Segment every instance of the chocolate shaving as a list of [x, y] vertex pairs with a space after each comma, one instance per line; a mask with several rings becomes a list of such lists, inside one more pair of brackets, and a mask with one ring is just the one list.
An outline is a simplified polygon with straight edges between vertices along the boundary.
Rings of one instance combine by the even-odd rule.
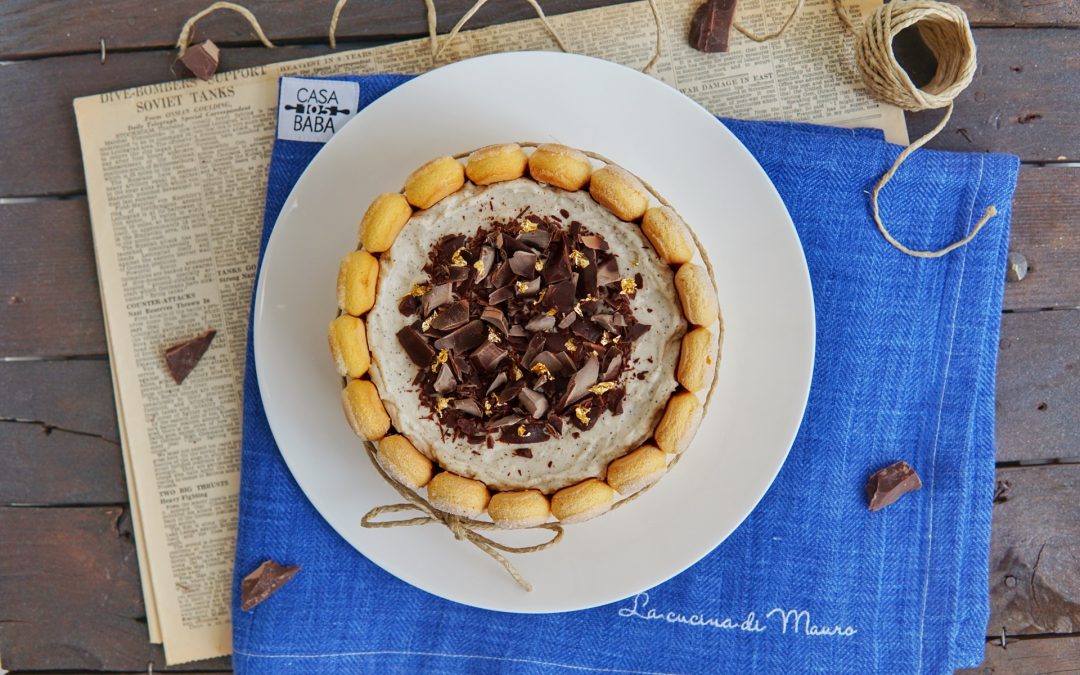
[[580, 238], [582, 244], [591, 249], [607, 251], [610, 247], [603, 238], [595, 235], [582, 235]]
[[450, 406], [454, 409], [477, 418], [483, 417], [480, 407], [473, 399], [455, 399]]
[[488, 427], [495, 429], [518, 424], [526, 418], [522, 415], [516, 414], [510, 414], [499, 418], [489, 423]]
[[478, 283], [485, 279], [491, 272], [495, 259], [495, 251], [493, 247], [489, 246], [484, 246], [481, 251], [481, 255], [479, 259], [481, 266], [474, 278], [474, 282]]
[[614, 354], [605, 369], [602, 380], [607, 381], [614, 380], [619, 373], [621, 369], [623, 358], [622, 353], [614, 349]]
[[575, 312], [571, 311], [559, 321], [558, 326], [559, 330], [564, 330], [569, 327], [575, 322], [577, 318], [577, 314]]
[[513, 453], [516, 456], [532, 459], [533, 455], [532, 450], [528, 448], [516, 448]]
[[548, 331], [554, 328], [556, 323], [556, 319], [554, 315], [548, 315], [544, 315], [536, 316], [529, 320], [525, 326], [526, 330], [533, 332], [541, 332]]
[[200, 335], [183, 342], [174, 345], [166, 349], [164, 357], [169, 372], [177, 385], [181, 384], [197, 365], [208, 349], [216, 334], [216, 330], [210, 329]]
[[700, 51], [710, 53], [727, 52], [730, 33], [737, 2], [733, 0], [708, 0], [697, 9], [692, 17], [689, 34], [689, 42], [691, 46]]
[[872, 511], [877, 511], [895, 502], [901, 497], [909, 492], [919, 489], [923, 486], [918, 475], [910, 465], [903, 461], [898, 461], [870, 475], [865, 488], [869, 503], [868, 508]]
[[517, 294], [524, 297], [530, 297], [538, 294], [541, 286], [541, 277], [537, 277], [525, 282], [515, 282], [514, 289]]
[[241, 610], [250, 611], [267, 599], [295, 577], [302, 566], [283, 566], [273, 560], [266, 560], [244, 578], [241, 582]]
[[598, 381], [599, 364], [596, 356], [590, 356], [583, 367], [572, 376], [564, 394], [558, 405], [559, 409], [563, 409], [575, 403], [590, 393], [588, 389]]
[[621, 281], [621, 275], [618, 266], [617, 260], [613, 257], [609, 257], [597, 265], [597, 282], [599, 286], [604, 286]]

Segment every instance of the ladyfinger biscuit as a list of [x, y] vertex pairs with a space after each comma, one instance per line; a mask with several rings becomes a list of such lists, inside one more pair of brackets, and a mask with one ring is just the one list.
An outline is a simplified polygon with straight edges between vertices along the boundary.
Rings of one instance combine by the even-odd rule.
[[679, 361], [676, 372], [676, 379], [683, 387], [692, 392], [700, 391], [710, 383], [715, 370], [718, 347], [718, 343], [714, 338], [714, 334], [705, 327], [697, 327], [687, 332], [682, 341]]
[[342, 403], [348, 422], [356, 434], [367, 441], [376, 441], [382, 439], [390, 429], [390, 420], [375, 385], [371, 381], [357, 379], [349, 382], [342, 392]]
[[368, 371], [370, 364], [370, 354], [367, 343], [365, 326], [362, 320], [344, 313], [331, 321], [329, 326], [328, 337], [331, 354], [339, 374], [351, 378], [358, 378], [362, 376]]
[[547, 497], [537, 489], [501, 492], [494, 494], [487, 506], [487, 511], [493, 522], [504, 528], [527, 528], [546, 522], [550, 514], [550, 507]]
[[648, 207], [648, 193], [639, 180], [623, 168], [613, 165], [608, 165], [593, 173], [589, 189], [590, 195], [598, 202], [606, 207], [619, 218], [625, 221], [634, 221], [641, 217]]
[[554, 494], [551, 501], [551, 510], [557, 519], [566, 524], [585, 521], [609, 511], [614, 500], [615, 492], [608, 484], [596, 479], [589, 479], [573, 486], [561, 489]]
[[483, 513], [489, 501], [489, 493], [485, 484], [479, 481], [467, 478], [448, 472], [442, 472], [433, 477], [428, 485], [428, 499], [432, 506], [438, 509], [455, 515], [467, 517], [477, 517]]
[[339, 309], [354, 316], [359, 316], [371, 309], [374, 304], [379, 270], [379, 261], [365, 250], [350, 252], [342, 260], [337, 281], [337, 297]]
[[657, 446], [667, 453], [678, 454], [684, 451], [689, 445], [697, 430], [702, 418], [702, 407], [695, 395], [689, 392], [678, 392], [669, 399], [665, 412], [654, 432], [654, 436]]
[[668, 264], [682, 264], [690, 261], [694, 255], [694, 250], [689, 232], [684, 222], [671, 208], [664, 206], [648, 208], [644, 214], [641, 226], [643, 232], [652, 244], [660, 258]]
[[419, 452], [405, 436], [395, 434], [383, 438], [378, 444], [378, 451], [375, 456], [379, 464], [390, 477], [401, 484], [414, 488], [421, 488], [429, 483], [433, 474], [433, 465], [430, 459]]
[[411, 216], [412, 210], [407, 199], [399, 193], [382, 193], [372, 202], [365, 213], [359, 227], [361, 243], [364, 249], [370, 252], [385, 252], [391, 247], [394, 241]]
[[570, 191], [578, 191], [588, 183], [592, 172], [592, 165], [585, 154], [575, 149], [559, 144], [542, 144], [536, 148], [529, 158], [528, 163], [530, 175], [537, 181]]
[[606, 480], [609, 485], [622, 495], [627, 496], [636, 492], [658, 480], [667, 470], [667, 457], [665, 453], [652, 445], [644, 445], [636, 450], [610, 463], [607, 470]]
[[685, 317], [690, 323], [701, 326], [710, 326], [718, 319], [719, 311], [717, 296], [709, 275], [705, 268], [695, 264], [689, 263], [680, 266], [674, 277], [675, 285], [679, 295]]
[[464, 168], [458, 161], [449, 156], [443, 156], [432, 160], [412, 172], [405, 181], [404, 194], [410, 204], [419, 209], [427, 209], [462, 187], [465, 179]]
[[470, 181], [478, 185], [487, 185], [498, 182], [507, 181], [519, 178], [523, 175], [528, 161], [528, 157], [518, 144], [502, 144], [484, 147], [472, 152], [468, 157], [465, 172]]

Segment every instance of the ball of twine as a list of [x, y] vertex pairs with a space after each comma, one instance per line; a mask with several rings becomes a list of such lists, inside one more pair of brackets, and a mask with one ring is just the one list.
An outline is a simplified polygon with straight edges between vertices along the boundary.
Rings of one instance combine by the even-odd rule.
[[[925, 258], [940, 257], [970, 242], [998, 211], [992, 203], [966, 236], [939, 250], [917, 250], [908, 247], [893, 237], [883, 222], [879, 210], [879, 194], [907, 158], [937, 135], [945, 126], [951, 117], [954, 101], [971, 82], [976, 68], [976, 49], [967, 17], [963, 10], [954, 5], [926, 0], [895, 0], [879, 7], [866, 18], [861, 31], [856, 30], [840, 7], [839, 0], [834, 0], [834, 5], [848, 29], [856, 34], [856, 63], [866, 86], [876, 98], [909, 111], [945, 108], [946, 112], [941, 121], [929, 132], [905, 148], [875, 186], [871, 200], [873, 217], [879, 231], [890, 244], [908, 255]], [[892, 41], [901, 31], [914, 25], [938, 63], [933, 79], [921, 88], [917, 87], [895, 57]]]

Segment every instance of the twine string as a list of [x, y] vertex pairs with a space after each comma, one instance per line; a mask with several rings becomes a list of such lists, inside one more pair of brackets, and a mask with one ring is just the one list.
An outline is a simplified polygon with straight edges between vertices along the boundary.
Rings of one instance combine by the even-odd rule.
[[[804, 6], [804, 0], [797, 0], [792, 10], [785, 21], [777, 30], [763, 34], [757, 34], [743, 26], [742, 24], [736, 21], [732, 21], [732, 26], [743, 35], [754, 42], [761, 43], [777, 38], [783, 35]], [[840, 0], [834, 0], [836, 3]]]
[[182, 57], [188, 49], [195, 24], [201, 19], [220, 10], [229, 10], [240, 14], [251, 26], [261, 43], [268, 48], [276, 47], [265, 34], [254, 14], [245, 7], [232, 2], [218, 1], [190, 17], [183, 25], [176, 44], [178, 51], [178, 57]]

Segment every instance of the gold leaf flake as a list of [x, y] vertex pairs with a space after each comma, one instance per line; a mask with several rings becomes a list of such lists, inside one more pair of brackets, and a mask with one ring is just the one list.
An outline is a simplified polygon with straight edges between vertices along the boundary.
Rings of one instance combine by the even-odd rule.
[[415, 297], [419, 297], [425, 294], [429, 290], [429, 286], [425, 284], [414, 284], [409, 293], [410, 296]]
[[488, 332], [487, 340], [493, 343], [497, 343], [501, 342], [501, 339], [494, 329], [495, 328], [489, 327]]
[[516, 281], [515, 284], [515, 289], [517, 293], [522, 294], [528, 291], [528, 283], [521, 281]]
[[523, 425], [519, 425], [516, 430], [516, 432], [519, 437], [523, 437], [527, 435], [527, 430], [525, 426]]
[[450, 404], [453, 400], [452, 398], [448, 398], [437, 396], [435, 402], [435, 409], [437, 414], [441, 415], [443, 412]]
[[523, 233], [531, 233], [537, 229], [537, 223], [528, 218], [526, 218], [522, 223], [520, 230]]
[[515, 363], [512, 367], [512, 374], [515, 381], [521, 380], [523, 376], [522, 372]]
[[583, 268], [588, 267], [590, 263], [586, 256], [576, 249], [571, 251], [569, 256], [570, 260], [576, 267]]
[[485, 415], [490, 415], [492, 411], [492, 405], [490, 399], [485, 399], [484, 404], [484, 411]]
[[608, 381], [606, 382], [600, 382], [590, 387], [589, 390], [592, 394], [601, 395], [617, 387], [617, 383]]
[[544, 313], [549, 316], [553, 316], [557, 313], [557, 309], [555, 308], [550, 308]]
[[590, 421], [588, 414], [590, 410], [590, 406], [580, 405], [575, 407], [574, 412], [577, 419], [584, 425], [588, 425]]
[[537, 271], [542, 271], [544, 267], [544, 261], [542, 260], [537, 260], [537, 261], [534, 265], [534, 269]]
[[620, 283], [621, 289], [621, 294], [630, 295], [636, 294], [637, 286], [635, 280], [629, 277], [627, 278], [623, 278]]
[[424, 332], [428, 331], [433, 320], [439, 315], [440, 311], [439, 309], [435, 309], [429, 317], [422, 322], [421, 327]]
[[609, 343], [610, 339], [610, 335], [607, 331], [603, 331], [600, 341], [600, 344], [605, 346]]
[[568, 339], [565, 343], [565, 348], [570, 352], [574, 352], [577, 350], [577, 346], [572, 339]]
[[612, 337], [612, 342], [613, 344], [617, 344], [621, 341], [621, 336], [616, 335], [613, 339]]
[[464, 250], [464, 248], [458, 248], [453, 254], [451, 258], [451, 266], [462, 267], [467, 266], [467, 261], [462, 257], [462, 253]]
[[475, 269], [478, 275], [484, 274], [485, 268], [483, 261], [479, 259], [473, 263], [474, 270]]
[[550, 372], [546, 365], [541, 362], [537, 362], [530, 368], [531, 372], [541, 375], [548, 376], [550, 377]]
[[432, 365], [431, 366], [431, 371], [434, 372], [438, 369], [439, 365], [447, 362], [449, 354], [448, 349], [443, 349], [438, 352]]

